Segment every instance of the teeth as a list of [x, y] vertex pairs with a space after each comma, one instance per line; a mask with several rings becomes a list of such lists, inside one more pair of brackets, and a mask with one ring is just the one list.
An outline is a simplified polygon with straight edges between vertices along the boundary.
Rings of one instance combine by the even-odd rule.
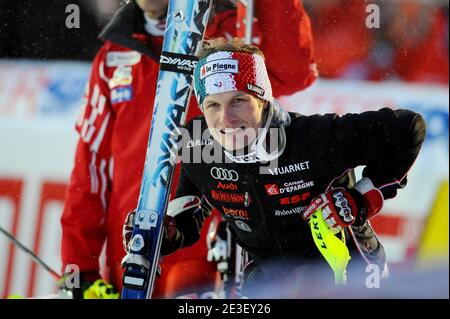
[[241, 130], [241, 128], [225, 128], [221, 131], [226, 134], [231, 134], [235, 133], [239, 130]]

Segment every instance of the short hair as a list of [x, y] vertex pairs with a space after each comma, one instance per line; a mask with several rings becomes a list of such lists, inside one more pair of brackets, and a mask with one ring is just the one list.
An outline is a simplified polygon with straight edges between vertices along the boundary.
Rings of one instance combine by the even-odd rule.
[[253, 45], [244, 43], [242, 39], [238, 38], [224, 39], [226, 38], [216, 38], [204, 41], [201, 49], [198, 54], [198, 58], [202, 59], [216, 52], [222, 51], [235, 52], [240, 52], [252, 54], [256, 54], [261, 56], [264, 58], [263, 52], [257, 47]]

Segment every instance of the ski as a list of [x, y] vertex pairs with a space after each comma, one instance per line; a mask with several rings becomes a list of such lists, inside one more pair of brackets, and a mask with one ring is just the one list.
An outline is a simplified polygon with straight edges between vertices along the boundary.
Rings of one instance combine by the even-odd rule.
[[180, 137], [180, 128], [184, 123], [192, 87], [193, 71], [197, 62], [196, 54], [203, 39], [209, 16], [212, 0], [198, 0], [194, 1], [176, 0], [170, 0], [168, 10], [157, 84], [155, 101], [145, 162], [139, 197], [129, 251], [124, 262], [125, 268], [123, 279], [122, 299], [151, 299], [159, 259], [163, 228], [163, 220], [166, 213], [176, 159], [177, 145]]

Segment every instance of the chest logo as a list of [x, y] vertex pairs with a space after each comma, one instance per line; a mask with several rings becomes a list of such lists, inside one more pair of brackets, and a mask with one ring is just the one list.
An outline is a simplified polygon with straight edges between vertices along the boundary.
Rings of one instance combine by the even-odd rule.
[[224, 169], [225, 168], [212, 167], [210, 171], [211, 176], [215, 179], [218, 180], [227, 181], [231, 181], [235, 182], [238, 181], [239, 177], [238, 173], [234, 170]]
[[309, 160], [304, 162], [296, 163], [295, 164], [287, 165], [279, 167], [276, 167], [272, 169], [268, 169], [269, 173], [273, 175], [283, 175], [298, 172], [305, 170], [309, 170], [310, 169], [309, 162], [310, 164]]
[[275, 184], [266, 184], [265, 187], [266, 191], [269, 196], [277, 195], [281, 193], [280, 192], [278, 186]]
[[230, 183], [226, 183], [218, 181], [217, 189], [222, 189], [226, 190], [237, 191], [238, 188], [236, 184], [231, 182]]

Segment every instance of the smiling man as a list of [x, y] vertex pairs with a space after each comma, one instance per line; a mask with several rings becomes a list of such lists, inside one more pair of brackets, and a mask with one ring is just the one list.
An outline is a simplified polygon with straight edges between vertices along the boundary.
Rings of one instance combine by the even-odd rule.
[[255, 133], [261, 125], [263, 118], [262, 110], [265, 106], [261, 101], [253, 98], [249, 95], [242, 92], [227, 92], [220, 93], [213, 97], [209, 95], [205, 100], [205, 118], [209, 127], [211, 128], [211, 133], [215, 140], [219, 141], [222, 146], [227, 150], [231, 151], [235, 149], [242, 149], [256, 138]]
[[[213, 206], [221, 212], [238, 244], [246, 250], [251, 260], [244, 271], [243, 294], [252, 297], [261, 297], [261, 286], [274, 281], [288, 283], [299, 278], [321, 288], [334, 282], [332, 274], [314, 243], [307, 220], [320, 208], [327, 227], [335, 234], [345, 232], [345, 237], [355, 268], [349, 266], [348, 281], [355, 280], [366, 269], [358, 261], [374, 264], [385, 270], [385, 251], [368, 221], [380, 212], [384, 200], [395, 197], [398, 189], [406, 186], [406, 175], [417, 157], [425, 136], [425, 124], [421, 115], [407, 110], [394, 110], [386, 108], [375, 111], [340, 116], [333, 114], [307, 116], [287, 112], [273, 99], [271, 83], [268, 76], [263, 55], [256, 47], [234, 40], [215, 39], [207, 42], [199, 56], [199, 61], [194, 73], [196, 98], [203, 113], [202, 117], [190, 121], [186, 126], [191, 136], [198, 136], [198, 127], [204, 133], [201, 140], [211, 139], [212, 144], [188, 140], [181, 152], [201, 154], [198, 161], [183, 162], [175, 201], [195, 203], [172, 214], [169, 208], [166, 226], [168, 231], [162, 249], [163, 254], [168, 254], [180, 248], [189, 246], [197, 241], [203, 222]], [[362, 179], [353, 185], [348, 177], [349, 170], [358, 166], [365, 166]], [[209, 161], [214, 152], [224, 153], [226, 161]], [[272, 290], [270, 297], [276, 297], [277, 290]], [[316, 269], [326, 270], [317, 276]], [[271, 169], [261, 170], [269, 164]], [[302, 289], [301, 280], [298, 289]]]

